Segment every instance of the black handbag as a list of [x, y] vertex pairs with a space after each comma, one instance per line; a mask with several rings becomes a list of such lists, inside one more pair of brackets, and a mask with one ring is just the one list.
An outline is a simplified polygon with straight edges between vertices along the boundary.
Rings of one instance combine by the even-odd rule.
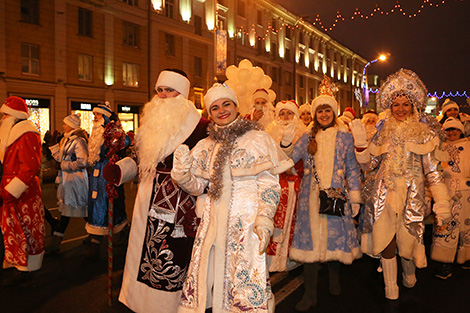
[[319, 213], [322, 214], [330, 215], [335, 216], [344, 216], [344, 209], [346, 201], [346, 200], [340, 198], [328, 197], [328, 193], [324, 190], [320, 190], [319, 194], [320, 200], [320, 204]]

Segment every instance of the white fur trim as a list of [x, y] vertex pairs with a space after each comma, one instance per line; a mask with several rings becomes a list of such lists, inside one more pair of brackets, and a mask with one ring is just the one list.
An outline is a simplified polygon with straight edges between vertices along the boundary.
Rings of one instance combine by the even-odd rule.
[[326, 95], [321, 95], [317, 97], [312, 101], [312, 117], [316, 115], [315, 114], [316, 109], [319, 105], [326, 104], [332, 107], [333, 111], [334, 111], [335, 115], [338, 115], [338, 106], [337, 102], [333, 97]]
[[444, 123], [442, 126], [443, 129], [446, 130], [450, 128], [454, 128], [459, 129], [462, 133], [466, 133], [465, 132], [464, 126], [461, 121], [455, 118], [451, 117], [449, 117]]
[[172, 71], [162, 71], [159, 75], [155, 87], [155, 91], [159, 87], [168, 87], [172, 88], [180, 93], [183, 97], [187, 99], [189, 95], [190, 82], [187, 78], [180, 74]]
[[36, 271], [40, 269], [42, 265], [44, 255], [44, 251], [39, 254], [33, 255], [28, 255], [27, 266], [25, 266], [13, 265], [9, 263], [5, 264], [6, 262], [5, 260], [3, 267], [5, 268], [14, 267], [20, 271]]
[[0, 112], [10, 115], [16, 118], [24, 120], [28, 118], [29, 117], [29, 113], [12, 109], [12, 108], [4, 104], [0, 109]]
[[125, 158], [116, 162], [116, 165], [118, 165], [121, 171], [120, 180], [118, 184], [119, 187], [122, 184], [135, 178], [138, 172], [137, 164], [136, 163], [132, 158], [128, 157]]
[[[86, 223], [85, 228], [87, 232], [88, 233], [92, 235], [104, 236], [108, 235], [109, 231], [108, 232], [108, 227], [104, 227], [94, 226], [88, 223]], [[128, 222], [129, 221], [125, 220], [121, 224], [113, 226], [113, 233], [116, 234], [120, 232], [122, 230], [127, 226]]]
[[17, 177], [15, 177], [3, 188], [6, 190], [17, 199], [28, 189], [28, 185], [27, 185]]
[[261, 89], [254, 92], [252, 99], [253, 103], [255, 100], [260, 98], [266, 100], [268, 102], [270, 102], [269, 96], [268, 92], [264, 89]]
[[14, 125], [10, 132], [7, 143], [7, 147], [11, 145], [12, 144], [24, 134], [28, 132], [32, 132], [38, 134], [40, 134], [36, 127], [34, 125], [30, 120], [23, 120], [25, 121], [21, 121]]
[[216, 83], [209, 89], [204, 97], [204, 103], [206, 107], [209, 114], [210, 116], [210, 109], [213, 103], [221, 99], [228, 99], [234, 102], [237, 107], [238, 105], [238, 100], [235, 91], [228, 86], [226, 85]]
[[275, 115], [278, 119], [281, 110], [286, 109], [292, 111], [297, 118], [299, 118], [299, 109], [297, 105], [292, 101], [281, 101], [277, 103], [275, 109]]
[[442, 114], [445, 115], [445, 112], [451, 108], [457, 108], [455, 109], [459, 110], [459, 107], [456, 102], [453, 101], [449, 99], [446, 99], [444, 103], [442, 105]]
[[299, 107], [299, 114], [303, 114], [301, 113], [306, 112], [312, 113], [312, 105], [307, 103], [308, 104], [304, 104]]

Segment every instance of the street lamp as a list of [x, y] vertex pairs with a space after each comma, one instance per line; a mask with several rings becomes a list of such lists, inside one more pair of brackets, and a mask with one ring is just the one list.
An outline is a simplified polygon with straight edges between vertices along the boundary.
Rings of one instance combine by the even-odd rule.
[[363, 73], [363, 78], [362, 76], [363, 82], [363, 90], [364, 102], [364, 106], [367, 107], [368, 106], [369, 98], [369, 92], [367, 79], [366, 77], [367, 67], [372, 64], [380, 60], [381, 61], [382, 61], [386, 60], [386, 56], [385, 54], [381, 54], [379, 57], [369, 62], [364, 66]]

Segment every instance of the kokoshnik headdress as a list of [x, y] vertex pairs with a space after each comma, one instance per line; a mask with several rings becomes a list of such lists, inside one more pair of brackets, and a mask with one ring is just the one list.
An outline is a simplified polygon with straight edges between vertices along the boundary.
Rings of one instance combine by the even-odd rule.
[[316, 109], [319, 105], [326, 104], [330, 105], [335, 113], [335, 115], [338, 115], [338, 105], [335, 99], [336, 94], [338, 91], [338, 87], [331, 81], [329, 77], [325, 76], [321, 83], [319, 87], [319, 93], [321, 94], [312, 101], [312, 116], [314, 116]]
[[400, 96], [404, 96], [419, 110], [423, 110], [426, 106], [427, 90], [424, 84], [418, 76], [417, 74], [410, 70], [402, 68], [395, 73], [388, 76], [385, 82], [379, 90], [377, 98], [378, 99], [378, 103], [383, 110], [389, 109], [396, 98]]

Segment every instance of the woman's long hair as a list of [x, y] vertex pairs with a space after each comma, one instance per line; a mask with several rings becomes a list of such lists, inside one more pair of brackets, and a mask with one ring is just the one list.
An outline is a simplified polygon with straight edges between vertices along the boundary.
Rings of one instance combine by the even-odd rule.
[[316, 139], [315, 141], [316, 134], [317, 134], [319, 130], [324, 130], [337, 124], [337, 117], [334, 113], [333, 109], [332, 108], [333, 114], [333, 119], [331, 123], [326, 126], [323, 126], [318, 122], [317, 117], [317, 113], [319, 109], [331, 108], [331, 106], [327, 104], [322, 104], [317, 107], [313, 118], [313, 123], [310, 135], [310, 139], [309, 143], [307, 147], [307, 152], [312, 156], [314, 156], [318, 149]]

